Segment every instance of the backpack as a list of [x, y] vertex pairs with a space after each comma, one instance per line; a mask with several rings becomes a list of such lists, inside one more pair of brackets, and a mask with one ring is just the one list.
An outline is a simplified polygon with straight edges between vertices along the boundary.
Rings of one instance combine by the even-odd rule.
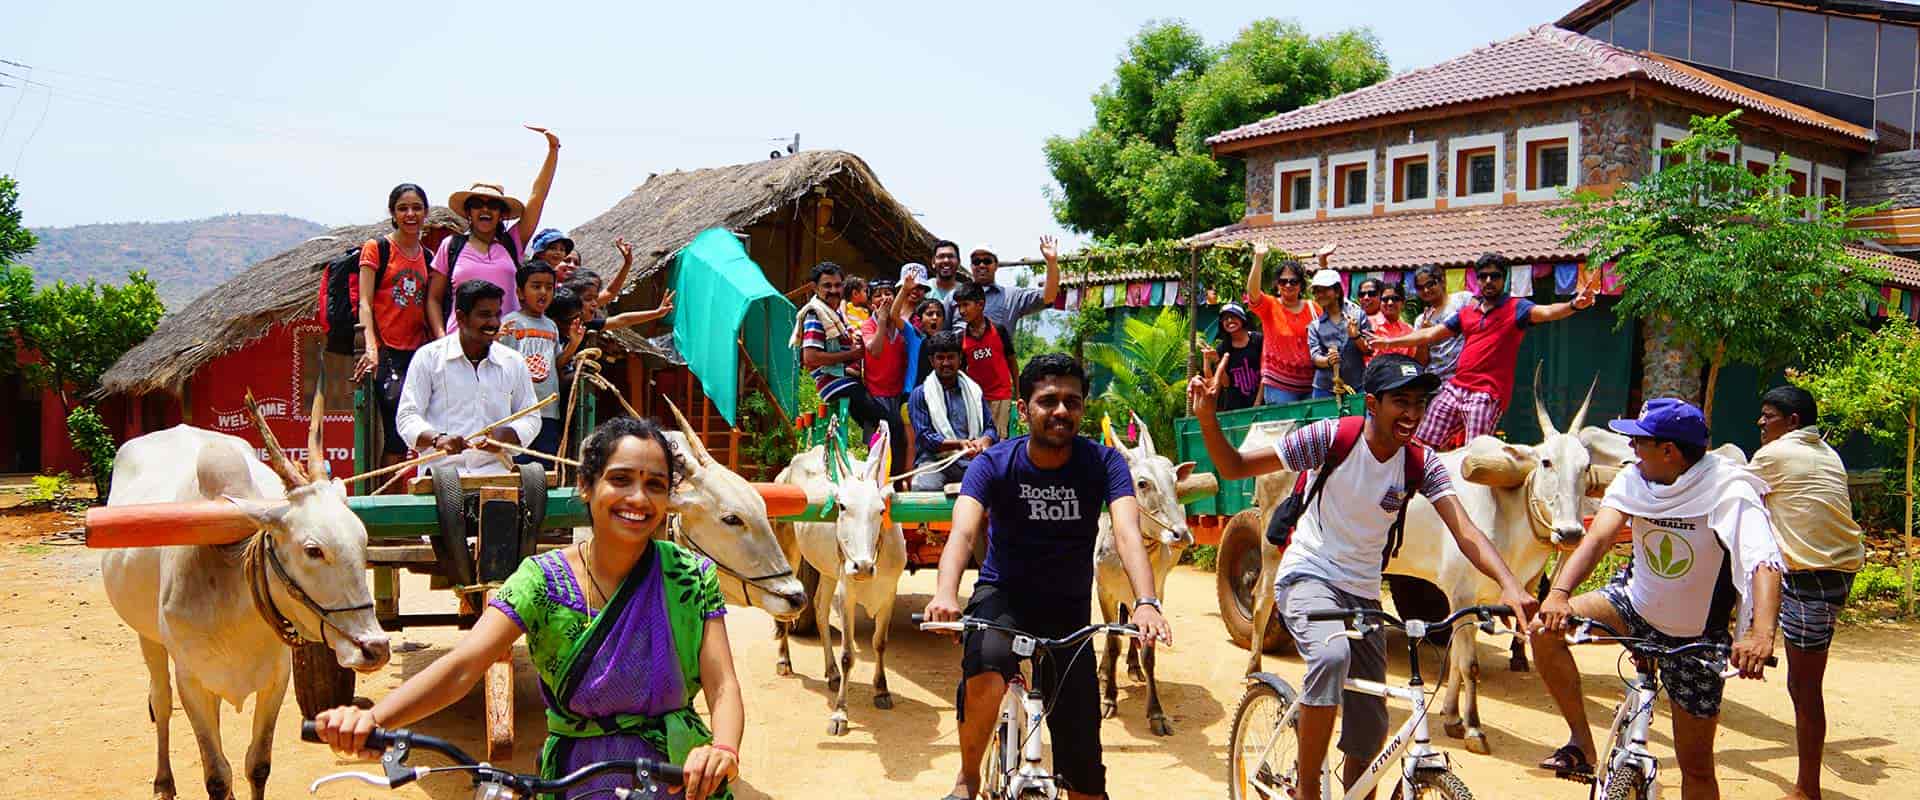
[[[449, 236], [446, 271], [450, 281], [456, 265], [458, 258], [468, 244], [469, 234], [462, 233]], [[521, 264], [518, 248], [509, 230], [503, 229], [498, 232], [497, 240], [508, 252], [511, 261], [517, 271]]]
[[[326, 336], [325, 350], [342, 355], [353, 355], [355, 346], [355, 327], [358, 322], [359, 306], [359, 263], [362, 245], [355, 247], [326, 263], [320, 289], [321, 324]], [[384, 236], [376, 238], [378, 258], [375, 270], [375, 289], [383, 282], [391, 257], [391, 242]], [[431, 270], [432, 252], [422, 246], [422, 259]]]
[[[1284, 551], [1300, 518], [1319, 496], [1330, 473], [1342, 463], [1358, 443], [1364, 428], [1364, 415], [1340, 418], [1333, 443], [1327, 458], [1318, 470], [1311, 488], [1307, 488], [1305, 471], [1298, 476], [1293, 492], [1277, 507], [1269, 521], [1266, 535], [1267, 541]], [[1409, 444], [1405, 449], [1403, 484], [1404, 497], [1394, 521], [1390, 526], [1382, 556], [1382, 569], [1397, 554], [1404, 539], [1405, 516], [1415, 493], [1423, 489], [1427, 450], [1416, 444]]]

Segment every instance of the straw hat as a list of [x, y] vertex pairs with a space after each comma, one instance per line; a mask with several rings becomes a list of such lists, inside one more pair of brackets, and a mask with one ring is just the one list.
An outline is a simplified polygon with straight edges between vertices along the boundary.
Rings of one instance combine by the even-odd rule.
[[475, 182], [468, 190], [452, 193], [447, 206], [456, 214], [466, 219], [465, 207], [468, 200], [475, 197], [496, 199], [506, 204], [509, 208], [500, 221], [504, 222], [520, 218], [525, 212], [524, 204], [518, 199], [506, 194], [502, 186], [495, 184], [479, 183]]

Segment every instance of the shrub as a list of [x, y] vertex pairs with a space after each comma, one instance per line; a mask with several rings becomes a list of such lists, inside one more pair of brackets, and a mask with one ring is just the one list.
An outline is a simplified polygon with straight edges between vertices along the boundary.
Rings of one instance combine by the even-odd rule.
[[71, 480], [68, 474], [62, 473], [58, 475], [36, 475], [32, 477], [32, 486], [27, 495], [25, 502], [32, 505], [49, 504], [60, 504], [65, 502], [71, 497]]
[[97, 412], [87, 406], [78, 406], [68, 416], [66, 422], [70, 437], [75, 447], [86, 459], [95, 484], [97, 502], [104, 502], [109, 493], [113, 465], [117, 447], [112, 435]]
[[1217, 567], [1218, 547], [1209, 545], [1194, 545], [1186, 550], [1183, 555], [1182, 562], [1190, 564], [1198, 569], [1209, 572], [1215, 572]]

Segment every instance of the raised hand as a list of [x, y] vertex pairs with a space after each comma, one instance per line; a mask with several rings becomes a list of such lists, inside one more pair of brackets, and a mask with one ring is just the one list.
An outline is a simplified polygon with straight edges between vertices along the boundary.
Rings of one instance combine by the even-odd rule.
[[1253, 243], [1253, 252], [1256, 257], [1263, 258], [1271, 252], [1271, 244], [1265, 241], [1257, 241]]
[[1046, 261], [1051, 262], [1057, 260], [1057, 243], [1055, 237], [1048, 235], [1042, 235], [1039, 240], [1039, 249], [1042, 256]]
[[665, 291], [659, 304], [656, 310], [663, 316], [674, 311], [674, 304], [675, 292], [670, 289]]
[[626, 261], [631, 262], [633, 255], [633, 246], [629, 243], [625, 241], [623, 237], [619, 237], [614, 240], [613, 245]]
[[542, 134], [546, 139], [550, 149], [558, 149], [560, 146], [560, 142], [556, 134], [547, 128], [530, 124], [527, 124], [523, 126], [529, 130]]
[[1191, 414], [1214, 414], [1218, 394], [1227, 382], [1226, 371], [1228, 359], [1221, 359], [1210, 377], [1203, 375], [1197, 375], [1190, 380], [1188, 386], [1188, 401]]

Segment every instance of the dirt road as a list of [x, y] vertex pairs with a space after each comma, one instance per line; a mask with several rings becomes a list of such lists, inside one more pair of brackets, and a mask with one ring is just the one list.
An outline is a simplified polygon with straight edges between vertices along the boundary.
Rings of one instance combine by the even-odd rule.
[[[143, 706], [146, 681], [133, 638], [113, 614], [99, 585], [98, 558], [69, 537], [23, 536], [17, 528], [0, 541], [0, 684], [9, 700], [0, 709], [0, 774], [12, 777], [8, 793], [17, 796], [146, 797], [153, 770], [153, 735]], [[822, 654], [816, 639], [795, 640], [796, 677], [775, 677], [770, 619], [756, 610], [734, 609], [727, 619], [745, 686], [749, 717], [742, 798], [940, 797], [949, 786], [958, 758], [952, 702], [958, 648], [909, 628], [907, 615], [924, 605], [934, 577], [923, 571], [904, 580], [888, 663], [896, 708], [882, 712], [871, 707], [871, 662], [863, 651], [849, 695], [852, 732], [829, 738]], [[1150, 736], [1144, 717], [1144, 691], [1122, 678], [1121, 715], [1103, 726], [1112, 795], [1117, 798], [1223, 797], [1229, 718], [1238, 700], [1245, 653], [1228, 643], [1214, 608], [1212, 575], [1181, 568], [1170, 579], [1167, 599], [1179, 646], [1159, 661], [1162, 698], [1178, 732], [1167, 739]], [[1828, 679], [1830, 726], [1827, 786], [1829, 798], [1909, 797], [1920, 774], [1920, 695], [1920, 626], [1849, 627], [1841, 632]], [[1442, 740], [1475, 795], [1485, 798], [1585, 798], [1586, 788], [1553, 780], [1527, 768], [1563, 739], [1564, 731], [1535, 675], [1506, 672], [1503, 642], [1482, 643], [1483, 712], [1494, 754], [1480, 757]], [[1782, 673], [1764, 683], [1738, 682], [1729, 689], [1718, 748], [1724, 796], [1769, 800], [1781, 796], [1793, 774], [1792, 722]], [[271, 793], [299, 797], [313, 777], [345, 767], [325, 752], [297, 741], [298, 716], [290, 692], [279, 723]], [[394, 664], [361, 684], [360, 693], [378, 698], [443, 652], [458, 634], [452, 630], [426, 629], [397, 633]], [[1592, 715], [1604, 717], [1617, 695], [1614, 651], [1588, 647], [1579, 653]], [[538, 691], [522, 657], [518, 692], [520, 753], [515, 765], [528, 768], [542, 733]], [[418, 728], [479, 748], [480, 698], [473, 696]], [[183, 797], [201, 797], [197, 750], [184, 714], [174, 714], [173, 759]], [[468, 796], [463, 780], [442, 778], [398, 794], [451, 800]], [[223, 729], [229, 760], [239, 764], [247, 728], [227, 708]], [[407, 610], [444, 610], [448, 597], [426, 593], [423, 582], [408, 582]], [[1297, 681], [1298, 659], [1268, 656], [1268, 669]], [[376, 790], [341, 787], [324, 792], [330, 798], [381, 796]], [[1671, 753], [1665, 720], [1656, 726], [1655, 751]], [[1677, 772], [1662, 773], [1670, 796], [1677, 797]], [[1423, 669], [1437, 675], [1438, 654], [1429, 654]]]

